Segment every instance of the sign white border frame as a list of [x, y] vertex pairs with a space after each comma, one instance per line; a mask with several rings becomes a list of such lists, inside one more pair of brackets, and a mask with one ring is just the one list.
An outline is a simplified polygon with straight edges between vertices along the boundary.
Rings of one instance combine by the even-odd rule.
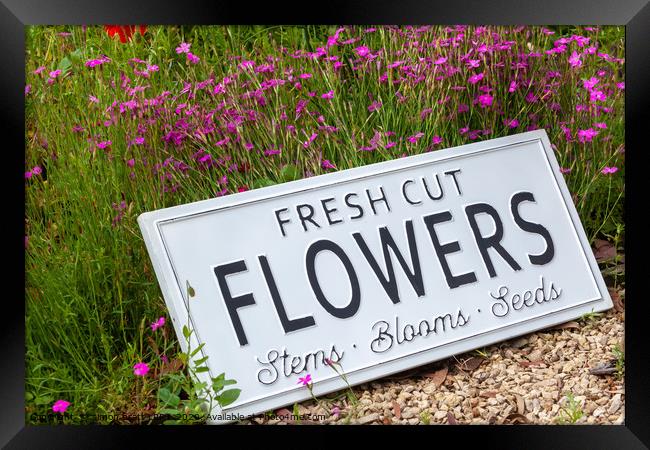
[[[143, 213], [137, 219], [174, 327], [183, 351], [188, 351], [181, 327], [189, 323], [194, 331], [190, 342], [192, 348], [196, 348], [200, 341], [199, 331], [194, 328], [192, 318], [187, 309], [186, 287], [179, 282], [169, 256], [160, 227], [164, 223], [186, 219], [199, 215], [337, 184], [350, 182], [446, 160], [457, 159], [537, 141], [544, 151], [548, 165], [572, 223], [575, 237], [589, 266], [600, 297], [501, 327], [494, 328], [454, 341], [398, 357], [394, 359], [346, 373], [350, 385], [357, 385], [471, 350], [559, 324], [575, 318], [584, 313], [602, 311], [612, 308], [612, 302], [576, 210], [545, 130], [538, 130], [465, 145], [345, 170], [221, 197]], [[217, 405], [211, 413], [213, 417], [208, 423], [224, 423], [311, 398], [307, 389], [297, 385], [294, 389], [250, 400], [242, 404], [235, 403], [223, 410]], [[333, 377], [314, 382], [313, 391], [316, 396], [346, 388], [345, 383], [338, 377]], [[198, 374], [199, 380], [211, 384], [210, 378], [217, 375], [211, 367], [209, 372]], [[275, 399], [281, 396], [285, 399], [281, 403]], [[227, 367], [218, 371], [225, 371], [228, 378]]]

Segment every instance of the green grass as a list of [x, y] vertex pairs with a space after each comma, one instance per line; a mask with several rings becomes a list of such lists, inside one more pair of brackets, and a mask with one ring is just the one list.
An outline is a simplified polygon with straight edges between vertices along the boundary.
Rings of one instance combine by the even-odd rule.
[[[572, 170], [565, 176], [589, 238], [624, 235], [622, 210], [624, 186], [624, 95], [613, 84], [623, 81], [624, 65], [588, 55], [579, 71], [568, 67], [567, 59], [575, 44], [565, 54], [530, 60], [529, 73], [541, 81], [549, 71], [561, 72], [551, 98], [563, 111], [552, 111], [545, 102], [526, 102], [527, 88], [508, 93], [509, 73], [484, 60], [482, 69], [501, 108], [481, 108], [471, 103], [481, 85], [468, 85], [466, 69], [441, 81], [430, 75], [421, 83], [392, 83], [404, 74], [397, 68], [389, 72], [387, 83], [380, 80], [386, 70], [371, 63], [352, 71], [355, 47], [363, 45], [415, 66], [421, 56], [463, 55], [475, 44], [466, 36], [456, 48], [426, 49], [420, 53], [407, 42], [429, 42], [456, 34], [438, 26], [425, 31], [379, 27], [369, 34], [354, 26], [341, 38], [360, 37], [360, 42], [332, 47], [330, 52], [346, 64], [339, 70], [321, 59], [291, 58], [296, 49], [313, 52], [324, 45], [337, 27], [312, 26], [152, 27], [126, 44], [109, 39], [102, 27], [53, 27], [31, 26], [26, 28], [26, 78], [31, 90], [25, 97], [25, 171], [39, 165], [45, 172], [26, 180], [25, 216], [26, 234], [26, 421], [38, 423], [31, 415], [48, 413], [57, 398], [71, 401], [69, 423], [80, 423], [79, 414], [146, 414], [159, 408], [157, 394], [161, 387], [162, 354], [171, 361], [181, 352], [170, 326], [153, 332], [148, 325], [167, 312], [135, 218], [143, 212], [213, 197], [224, 188], [229, 193], [330, 171], [320, 165], [329, 159], [339, 170], [472, 142], [459, 128], [492, 131], [475, 141], [519, 133], [529, 126], [547, 129], [561, 166]], [[183, 113], [195, 105], [200, 116], [218, 108], [223, 98], [238, 99], [227, 106], [244, 115], [254, 110], [258, 118], [238, 125], [241, 141], [220, 146], [221, 135], [184, 133], [181, 146], [162, 140], [182, 116], [196, 129], [199, 122]], [[526, 51], [551, 49], [556, 38], [584, 33], [600, 43], [600, 50], [622, 59], [624, 53], [623, 28], [607, 27], [588, 33], [581, 27], [557, 27], [552, 37], [535, 27], [521, 31], [495, 26], [490, 30], [510, 38]], [[237, 96], [259, 87], [270, 76], [236, 69], [245, 58], [261, 64], [276, 56], [274, 78], [287, 78], [284, 70], [314, 74], [297, 89], [292, 82], [265, 91], [265, 104]], [[608, 86], [607, 112], [596, 118], [575, 108], [590, 101], [580, 82], [601, 70], [607, 71], [600, 82]], [[608, 124], [591, 143], [567, 142], [561, 127], [564, 122], [573, 132], [593, 127], [595, 121]], [[379, 131], [404, 139], [394, 147], [360, 152]], [[160, 68], [147, 79], [137, 76], [129, 62], [136, 57]], [[174, 49], [184, 40], [202, 61], [192, 65]], [[183, 84], [205, 81], [212, 76], [215, 82], [189, 99]], [[214, 159], [231, 158], [207, 170], [193, 155], [201, 149]], [[212, 95], [208, 91], [233, 72], [241, 73], [222, 94]], [[107, 107], [135, 100], [138, 113], [107, 112]], [[151, 376], [135, 377], [132, 365], [143, 360], [151, 366]], [[144, 91], [130, 94], [122, 87], [121, 73], [131, 79], [130, 86], [147, 86]], [[171, 92], [159, 107], [142, 107], [144, 100], [158, 97], [166, 91]], [[83, 63], [106, 54], [112, 61], [91, 69]], [[294, 119], [297, 100], [309, 100], [306, 113]], [[52, 85], [46, 83], [47, 73], [59, 67], [64, 72]], [[508, 68], [516, 61], [512, 53], [505, 52], [497, 58]], [[227, 125], [218, 112], [209, 123], [223, 130]], [[503, 123], [503, 117], [518, 118], [520, 125], [512, 130]], [[617, 166], [620, 171], [608, 176], [599, 173], [604, 166]], [[282, 154], [264, 158], [261, 151], [281, 147]], [[308, 148], [302, 144], [316, 129], [319, 135]], [[412, 145], [405, 138], [420, 132], [425, 136]], [[367, 109], [373, 99], [383, 103], [375, 113]], [[471, 106], [466, 114], [455, 113], [460, 102]], [[140, 134], [145, 138], [145, 145], [127, 145]], [[97, 141], [112, 141], [108, 150], [96, 148]], [[330, 89], [336, 93], [330, 101], [319, 97]], [[432, 136], [440, 136], [444, 143], [431, 147]], [[452, 91], [454, 85], [468, 86], [466, 91]], [[32, 72], [39, 66], [47, 67], [40, 76]], [[529, 91], [543, 96], [541, 85]], [[244, 143], [254, 143], [254, 151], [245, 150]], [[337, 127], [337, 131], [318, 130], [322, 126]], [[431, 110], [424, 120], [419, 117], [426, 108]], [[289, 123], [296, 126], [295, 134], [286, 128]], [[75, 125], [85, 128], [83, 132], [74, 132]]]
[[574, 424], [585, 415], [582, 410], [580, 401], [575, 399], [572, 393], [567, 393], [566, 397], [560, 410], [556, 418], [556, 423], [561, 424]]

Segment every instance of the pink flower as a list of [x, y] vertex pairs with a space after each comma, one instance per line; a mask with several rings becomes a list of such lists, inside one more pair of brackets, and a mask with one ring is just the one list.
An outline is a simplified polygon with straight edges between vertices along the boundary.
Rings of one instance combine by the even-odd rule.
[[407, 140], [412, 143], [416, 143], [420, 138], [424, 136], [424, 133], [422, 132], [418, 132], [417, 134], [407, 137]]
[[313, 78], [311, 73], [303, 73], [298, 76], [298, 78], [305, 79]]
[[358, 56], [363, 57], [367, 57], [370, 52], [369, 48], [365, 46], [360, 46], [354, 49]]
[[434, 62], [435, 65], [440, 65], [445, 63], [446, 61], [447, 63], [447, 58], [445, 57], [438, 57]]
[[176, 48], [176, 53], [179, 54], [184, 53], [188, 53], [190, 50], [191, 44], [183, 42]]
[[148, 365], [146, 363], [140, 362], [141, 363], [136, 363], [133, 367], [133, 371], [134, 375], [139, 376], [144, 376], [148, 373], [149, 369]]
[[98, 98], [92, 95], [89, 95], [89, 101], [93, 103], [99, 103], [99, 102]]
[[56, 69], [58, 70], [51, 71], [49, 74], [50, 78], [54, 79], [58, 77], [62, 72], [60, 69]]
[[32, 171], [26, 171], [24, 177], [25, 175], [25, 179], [29, 179], [33, 176]]
[[307, 386], [311, 384], [312, 383], [312, 379], [310, 374], [308, 374], [304, 377], [300, 377], [298, 383], [296, 384], [302, 384], [303, 386]]
[[584, 80], [583, 81], [583, 87], [588, 90], [591, 90], [599, 81], [599, 79], [595, 77], [591, 77], [590, 79]]
[[590, 93], [590, 101], [592, 102], [601, 101], [605, 101], [607, 98], [606, 93], [605, 95], [602, 91], [592, 90]]
[[31, 91], [31, 85], [29, 84], [28, 83], [25, 87], [24, 94], [26, 95], [30, 93]]
[[604, 167], [601, 171], [601, 173], [606, 175], [608, 174], [612, 174], [618, 171], [618, 168], [616, 167]]
[[443, 139], [441, 137], [436, 135], [432, 139], [432, 144], [435, 145], [441, 144], [443, 141]]
[[334, 92], [335, 91], [331, 90], [326, 93], [321, 95], [321, 98], [326, 99], [332, 99], [334, 96]]
[[512, 81], [509, 86], [508, 91], [512, 93], [513, 92], [516, 90], [518, 85], [517, 84], [515, 81]]
[[514, 119], [504, 119], [504, 125], [508, 126], [510, 128], [517, 128], [515, 127], [519, 126], [519, 122], [516, 118]]
[[368, 111], [371, 112], [377, 111], [382, 105], [382, 103], [378, 101], [373, 101], [369, 107], [368, 105]]
[[579, 67], [583, 64], [580, 58], [580, 54], [578, 54], [575, 50], [571, 55], [568, 61], [572, 68], [573, 67]]
[[187, 59], [193, 64], [197, 64], [200, 60], [200, 58], [190, 52], [187, 52]]
[[42, 172], [42, 170], [40, 166], [35, 166], [32, 170], [33, 175], [40, 175]]
[[470, 76], [468, 81], [472, 84], [475, 84], [484, 78], [484, 74], [482, 71], [481, 73], [474, 75]]
[[65, 413], [65, 412], [71, 403], [65, 400], [58, 400], [53, 404], [52, 409], [53, 411], [61, 414]]
[[281, 152], [280, 150], [274, 149], [269, 149], [263, 152], [265, 156], [270, 156], [280, 154]]
[[328, 160], [323, 160], [321, 164], [321, 167], [324, 169], [336, 169], [336, 167], [333, 163]]
[[584, 130], [579, 130], [578, 133], [578, 141], [582, 143], [589, 142], [591, 142], [593, 138], [594, 137], [599, 133], [591, 128], [588, 129]]
[[618, 82], [620, 83], [616, 83], [616, 87], [621, 90], [624, 90], [625, 88], [625, 82]]
[[483, 94], [478, 97], [478, 101], [480, 106], [484, 108], [491, 106], [493, 101], [493, 97], [489, 94]]
[[563, 174], [566, 174], [571, 172], [571, 169], [569, 168], [560, 168], [560, 172]]
[[151, 323], [150, 326], [152, 330], [153, 331], [164, 326], [165, 322], [165, 317], [161, 316], [161, 317], [156, 320], [156, 321]]
[[45, 66], [41, 66], [39, 67], [33, 71], [33, 74], [38, 75], [44, 71], [45, 70]]
[[338, 417], [340, 414], [340, 408], [338, 406], [334, 406], [331, 410], [331, 414], [335, 417]]
[[110, 61], [110, 58], [106, 57], [102, 57], [97, 59], [92, 59], [85, 62], [85, 66], [90, 68], [98, 66]]
[[318, 135], [317, 133], [313, 133], [303, 144], [303, 147], [306, 148], [310, 146], [310, 145], [315, 139]]
[[607, 124], [603, 122], [601, 122], [593, 124], [598, 128], [605, 129], [607, 128]]
[[112, 144], [113, 143], [109, 140], [105, 141], [102, 141], [98, 143], [97, 142], [97, 147], [101, 149], [104, 149], [111, 146]]
[[479, 67], [480, 64], [480, 60], [476, 59], [477, 60], [471, 59], [469, 59], [466, 64], [468, 68], [475, 68]]

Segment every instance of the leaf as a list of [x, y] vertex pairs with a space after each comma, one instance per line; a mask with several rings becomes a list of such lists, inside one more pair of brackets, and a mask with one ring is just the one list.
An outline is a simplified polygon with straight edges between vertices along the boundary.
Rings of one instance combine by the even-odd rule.
[[241, 393], [241, 389], [234, 388], [236, 389], [231, 389], [223, 391], [217, 398], [218, 402], [219, 402], [220, 406], [224, 407], [229, 405], [236, 401]]
[[392, 402], [393, 409], [393, 413], [396, 419], [401, 419], [401, 408], [399, 404], [395, 401]]
[[448, 411], [447, 414], [447, 421], [449, 425], [457, 425], [458, 423], [455, 417], [451, 411]]
[[183, 329], [182, 330], [183, 334], [186, 339], [190, 339], [189, 338], [191, 334], [191, 331], [189, 329], [186, 325], [183, 325]]
[[64, 76], [70, 71], [72, 67], [72, 63], [71, 61], [68, 57], [64, 57], [60, 62], [58, 66], [57, 65], [57, 69], [61, 70], [62, 74]]
[[620, 296], [621, 291], [619, 291], [613, 288], [608, 288], [609, 293], [612, 300], [613, 304], [614, 307], [617, 312], [622, 312], [625, 310], [624, 301], [621, 295]]
[[448, 367], [444, 365], [444, 367], [436, 371], [423, 374], [426, 378], [431, 378], [432, 383], [434, 384], [436, 388], [442, 385], [447, 377], [448, 371]]
[[34, 401], [34, 403], [37, 405], [42, 405], [51, 403], [53, 400], [54, 399], [50, 396], [38, 396]]
[[254, 189], [266, 187], [274, 185], [275, 184], [277, 184], [271, 180], [267, 178], [261, 178], [254, 181], [251, 186]]
[[160, 355], [158, 346], [151, 336], [147, 336], [147, 340], [154, 351], [158, 356]]
[[194, 370], [195, 373], [201, 373], [208, 372], [210, 368], [203, 366], [195, 369]]
[[528, 418], [522, 414], [518, 413], [511, 413], [511, 414], [507, 416], [504, 422], [511, 424], [529, 424], [530, 422]]
[[603, 363], [598, 364], [597, 366], [589, 370], [589, 373], [595, 375], [608, 375], [613, 374], [617, 372], [616, 365], [616, 360], [610, 360], [610, 361]]
[[297, 166], [289, 164], [282, 169], [280, 173], [280, 177], [283, 182], [294, 181], [300, 179], [301, 175], [299, 170]]
[[193, 298], [196, 294], [194, 289], [190, 284], [188, 280], [186, 280], [186, 289], [189, 297]]
[[[205, 343], [201, 343], [199, 346], [190, 353], [190, 357], [193, 357], [204, 347]], [[200, 366], [200, 363], [199, 364]]]
[[167, 408], [164, 408], [159, 411], [159, 414], [166, 414], [174, 416], [176, 416], [180, 414], [178, 410], [171, 409]]
[[518, 413], [523, 415], [525, 412], [525, 404], [524, 400], [522, 396], [518, 394], [515, 394], [517, 405], [517, 411]]
[[208, 360], [208, 356], [202, 358], [201, 359], [195, 360], [194, 361], [195, 366], [200, 366]]
[[81, 49], [77, 49], [72, 52], [69, 55], [72, 62], [77, 63], [81, 62], [82, 58], [82, 51]]
[[167, 401], [167, 400], [171, 394], [171, 392], [168, 388], [164, 387], [159, 389], [158, 394], [159, 399], [165, 402]]
[[596, 260], [600, 262], [615, 258], [617, 253], [615, 246], [611, 243], [605, 240], [596, 239], [594, 245], [594, 253]]
[[175, 407], [179, 405], [180, 401], [180, 398], [169, 390], [168, 388], [164, 387], [158, 391], [158, 396], [161, 401], [166, 405], [164, 406], [170, 405]]
[[162, 368], [160, 372], [160, 375], [164, 375], [172, 372], [176, 372], [180, 370], [183, 366], [183, 361], [178, 358], [174, 358], [173, 360], [168, 363], [164, 363]]
[[456, 364], [457, 368], [461, 370], [470, 372], [475, 370], [481, 365], [484, 360], [483, 358], [473, 356], [466, 359]]
[[531, 367], [533, 366], [537, 366], [545, 364], [543, 360], [526, 361], [522, 360], [517, 362], [519, 363], [519, 365], [525, 368]]

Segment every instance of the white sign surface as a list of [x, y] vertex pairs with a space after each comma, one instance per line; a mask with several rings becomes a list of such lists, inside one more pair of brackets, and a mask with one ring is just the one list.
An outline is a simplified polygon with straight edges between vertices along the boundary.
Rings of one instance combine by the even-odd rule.
[[[219, 423], [311, 398], [309, 392], [297, 379], [310, 373], [315, 396], [345, 388], [345, 382], [323, 361], [327, 358], [339, 363], [353, 385], [567, 321], [588, 312], [606, 310], [613, 306], [544, 130], [536, 131], [347, 170], [224, 197], [141, 214], [139, 223], [178, 336], [184, 342], [181, 329], [188, 322], [201, 343], [213, 377], [224, 371], [242, 391], [238, 400], [223, 410], [216, 408], [210, 422]], [[194, 288], [195, 296], [187, 299], [187, 284]]]

